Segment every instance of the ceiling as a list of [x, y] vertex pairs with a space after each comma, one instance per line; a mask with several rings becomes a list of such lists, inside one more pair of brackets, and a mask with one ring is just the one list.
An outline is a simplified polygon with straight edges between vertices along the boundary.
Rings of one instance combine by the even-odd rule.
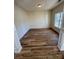
[[[55, 6], [58, 2], [58, 0], [15, 0], [15, 4], [24, 9], [28, 11], [41, 10], [49, 10]], [[40, 4], [41, 4], [42, 7], [38, 8], [37, 5]]]

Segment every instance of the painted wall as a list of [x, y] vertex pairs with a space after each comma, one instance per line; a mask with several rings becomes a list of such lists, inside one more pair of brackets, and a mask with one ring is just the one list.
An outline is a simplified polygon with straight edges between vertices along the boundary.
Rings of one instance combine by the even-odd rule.
[[64, 32], [62, 35], [61, 46], [61, 51], [64, 51]]
[[20, 40], [25, 33], [29, 30], [29, 26], [28, 19], [29, 21], [27, 13], [22, 9], [20, 8], [16, 5], [14, 7], [14, 22], [16, 31], [15, 29], [14, 34], [14, 51], [15, 53], [19, 53], [21, 51], [22, 47], [20, 43]]
[[22, 48], [20, 43], [19, 38], [17, 34], [16, 27], [14, 25], [14, 51], [15, 53], [19, 53], [20, 52]]
[[29, 18], [30, 28], [49, 28], [50, 26], [50, 11], [30, 11], [29, 13], [28, 11]]
[[62, 51], [64, 51], [64, 32], [61, 30], [60, 32], [58, 44], [58, 48]]
[[[53, 9], [51, 11], [51, 23], [50, 24], [51, 28], [52, 28], [58, 32], [59, 34], [59, 35], [58, 48], [62, 51], [64, 51], [64, 31], [61, 29], [65, 28], [63, 27], [60, 29], [59, 29], [55, 27], [54, 28], [55, 17], [55, 13], [60, 12], [62, 12], [64, 9], [64, 2], [63, 2], [57, 6]], [[64, 24], [63, 23], [63, 25], [64, 25]]]
[[30, 26], [29, 25], [29, 21], [28, 14], [22, 9], [16, 5], [14, 7], [14, 23], [16, 27], [17, 32], [19, 39], [29, 30]]
[[49, 28], [50, 26], [50, 11], [26, 11], [16, 5], [15, 6], [14, 10], [15, 8], [14, 13], [15, 11], [14, 16], [14, 22], [16, 27], [17, 33], [20, 39], [30, 28]]
[[[50, 12], [48, 11], [26, 11], [18, 6], [16, 4], [14, 7], [14, 23], [16, 28], [15, 37], [15, 43], [14, 41], [15, 47], [14, 46], [15, 50], [15, 54], [16, 53], [21, 50], [18, 49], [21, 49], [20, 40], [27, 31], [32, 28], [46, 28], [50, 27]], [[17, 33], [17, 34], [16, 35], [16, 33]]]
[[52, 28], [58, 32], [60, 32], [60, 30], [58, 28], [54, 27], [55, 17], [55, 13], [60, 12], [62, 12], [64, 9], [64, 2], [63, 2], [57, 6], [53, 9], [51, 11], [51, 25], [50, 23], [51, 28]]

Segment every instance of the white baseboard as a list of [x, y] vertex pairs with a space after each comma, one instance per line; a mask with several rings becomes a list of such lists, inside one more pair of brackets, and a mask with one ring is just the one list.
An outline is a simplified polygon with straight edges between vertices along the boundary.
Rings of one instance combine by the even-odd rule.
[[16, 52], [16, 54], [21, 52], [22, 48], [21, 46], [19, 49], [14, 51], [15, 54]]
[[63, 49], [57, 45], [57, 46], [60, 51], [64, 51], [64, 49]]
[[61, 49], [57, 44], [58, 49], [61, 51]]
[[19, 41], [30, 29], [31, 28], [27, 29], [27, 31], [23, 33], [23, 34], [20, 38], [19, 36]]

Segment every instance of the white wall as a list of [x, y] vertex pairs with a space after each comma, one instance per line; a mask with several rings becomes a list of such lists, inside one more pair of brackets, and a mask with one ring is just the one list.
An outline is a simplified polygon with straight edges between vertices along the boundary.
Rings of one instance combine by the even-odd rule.
[[20, 52], [22, 48], [20, 43], [19, 38], [17, 34], [16, 27], [14, 27], [14, 51], [15, 53], [19, 53]]
[[21, 52], [21, 48], [22, 48], [20, 44], [20, 40], [27, 31], [32, 28], [49, 28], [50, 24], [50, 12], [48, 11], [32, 11], [28, 12], [30, 11], [25, 11], [25, 10], [16, 5], [14, 7], [14, 23], [16, 28], [15, 35], [15, 42], [14, 40], [15, 48], [14, 46], [15, 50], [15, 53], [19, 52], [20, 50]]
[[59, 47], [60, 51], [64, 51], [64, 32], [61, 30], [60, 32], [58, 44], [58, 49]]
[[49, 19], [50, 15], [50, 12], [48, 11], [32, 11], [27, 14], [29, 14], [30, 22], [29, 20], [30, 24], [30, 28], [49, 28], [50, 26], [50, 17]]
[[22, 48], [20, 42], [20, 40], [25, 33], [29, 30], [29, 24], [28, 19], [29, 21], [27, 13], [22, 9], [15, 5], [14, 8], [14, 22], [16, 29], [15, 27], [14, 36], [14, 51], [15, 53], [19, 53], [20, 52]]
[[28, 31], [30, 27], [29, 26], [29, 19], [27, 14], [24, 10], [19, 7], [15, 5], [14, 8], [14, 21], [16, 28], [19, 39]]
[[62, 36], [61, 47], [61, 51], [64, 51], [64, 32]]
[[17, 33], [20, 39], [30, 28], [49, 28], [50, 26], [50, 12], [48, 11], [26, 11], [16, 5], [15, 6], [14, 10], [15, 8], [14, 13], [15, 11], [14, 16], [14, 22], [16, 27]]

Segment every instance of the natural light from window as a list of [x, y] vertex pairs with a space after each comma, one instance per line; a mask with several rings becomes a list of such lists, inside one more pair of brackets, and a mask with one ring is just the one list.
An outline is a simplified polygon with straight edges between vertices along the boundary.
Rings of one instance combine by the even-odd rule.
[[56, 13], [55, 16], [55, 23], [54, 21], [55, 24], [54, 25], [55, 27], [60, 29], [62, 24], [63, 16], [63, 12], [58, 12], [60, 13]]

